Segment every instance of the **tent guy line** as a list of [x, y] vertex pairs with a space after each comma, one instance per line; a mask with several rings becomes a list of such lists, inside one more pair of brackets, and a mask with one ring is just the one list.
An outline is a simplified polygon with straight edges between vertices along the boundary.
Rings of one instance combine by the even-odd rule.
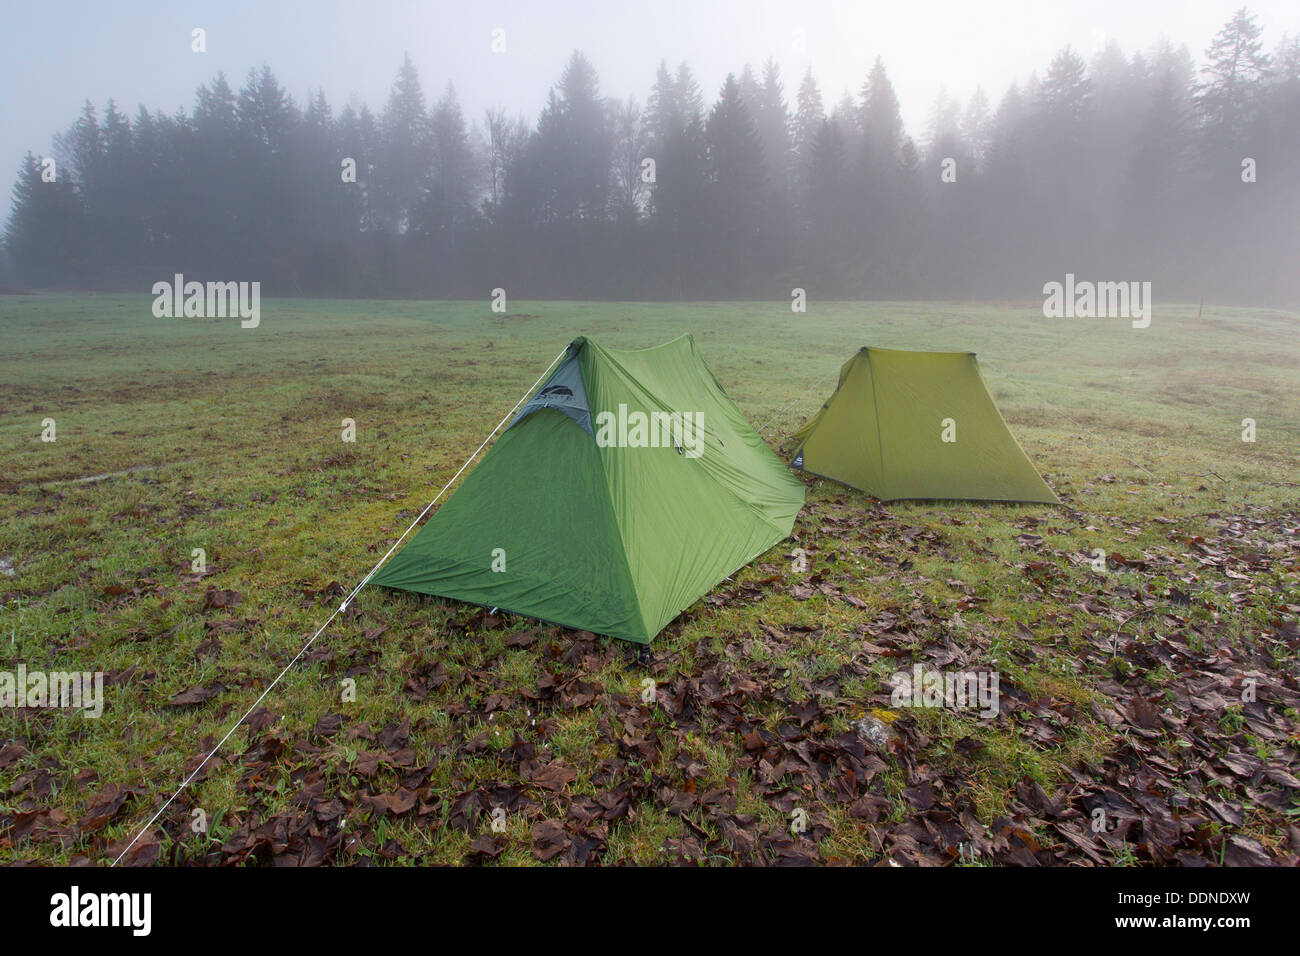
[[[820, 389], [828, 380], [838, 374], [839, 370], [835, 369], [810, 386], [800, 395], [783, 408], [778, 411], [755, 430], [761, 435], [766, 428], [796, 405], [807, 400], [816, 389]], [[788, 432], [780, 436], [782, 439], [788, 436]]]
[[343, 600], [307, 642], [281, 671], [243, 715], [235, 722], [221, 739], [134, 837], [114, 860], [111, 866], [115, 867], [215, 755], [233, 734], [262, 702], [339, 614], [345, 611], [353, 599], [370, 581], [403, 541], [484, 449], [496, 434], [546, 378], [556, 364], [568, 351], [567, 347], [558, 353], [544, 371], [493, 429], [481, 444], [379, 560]]

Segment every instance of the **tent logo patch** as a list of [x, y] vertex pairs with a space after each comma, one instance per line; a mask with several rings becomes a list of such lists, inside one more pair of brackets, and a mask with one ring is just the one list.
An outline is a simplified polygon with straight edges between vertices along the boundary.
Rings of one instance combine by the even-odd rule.
[[643, 448], [676, 448], [679, 454], [694, 459], [702, 455], [704, 447], [704, 417], [702, 412], [655, 412], [629, 411], [627, 405], [620, 403], [616, 412], [602, 411], [596, 415], [596, 439], [598, 447]]
[[1043, 286], [1044, 301], [1043, 314], [1048, 318], [1130, 318], [1133, 328], [1147, 328], [1151, 321], [1151, 281], [1111, 282], [1076, 281], [1074, 273], [1066, 273], [1065, 282], [1051, 281]]

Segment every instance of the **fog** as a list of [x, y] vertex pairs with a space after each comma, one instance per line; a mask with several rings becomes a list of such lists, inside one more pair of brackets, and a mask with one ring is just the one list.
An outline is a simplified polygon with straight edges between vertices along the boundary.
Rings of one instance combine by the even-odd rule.
[[[1253, 2], [1243, 23], [1256, 51], [1229, 64], [1207, 52], [1237, 11], [1233, 2], [1079, 3], [550, 3], [546, 4], [312, 3], [83, 4], [11, 7], [0, 40], [0, 179], [15, 189], [7, 214], [3, 281], [20, 286], [134, 289], [179, 267], [214, 278], [261, 278], [270, 294], [478, 296], [505, 284], [524, 295], [628, 298], [788, 296], [793, 285], [840, 297], [1025, 296], [1071, 272], [1099, 280], [1154, 281], [1157, 295], [1296, 303], [1300, 10], [1293, 2]], [[57, 179], [35, 177], [27, 156], [55, 159]], [[360, 161], [354, 182], [339, 180], [342, 160]]]

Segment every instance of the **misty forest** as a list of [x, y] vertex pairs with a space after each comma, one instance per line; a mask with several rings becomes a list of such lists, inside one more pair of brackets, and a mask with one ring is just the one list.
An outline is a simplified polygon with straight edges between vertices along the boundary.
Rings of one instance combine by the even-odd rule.
[[1300, 271], [1293, 268], [1300, 192], [1300, 37], [1269, 38], [1243, 9], [1197, 55], [1167, 43], [1129, 54], [1113, 41], [1088, 61], [1069, 46], [1005, 92], [977, 90], [965, 104], [941, 93], [924, 130], [905, 130], [886, 64], [877, 59], [855, 92], [820, 90], [815, 73], [785, 78], [773, 61], [729, 75], [710, 101], [687, 64], [661, 63], [644, 100], [603, 98], [597, 72], [581, 52], [572, 53], [534, 124], [502, 107], [468, 119], [450, 81], [433, 97], [408, 58], [399, 68], [386, 104], [333, 107], [320, 92], [296, 102], [266, 65], [251, 71], [238, 90], [222, 74], [198, 89], [190, 112], [91, 104], [53, 143], [55, 188], [44, 188], [42, 155], [28, 154], [14, 188], [0, 279], [18, 286], [132, 291], [179, 271], [196, 279], [258, 279], [271, 295], [480, 298], [497, 286], [530, 298], [680, 299], [788, 297], [793, 286], [826, 298], [1028, 298], [1065, 273], [1153, 281], [1157, 296], [1293, 304], [1300, 293]]

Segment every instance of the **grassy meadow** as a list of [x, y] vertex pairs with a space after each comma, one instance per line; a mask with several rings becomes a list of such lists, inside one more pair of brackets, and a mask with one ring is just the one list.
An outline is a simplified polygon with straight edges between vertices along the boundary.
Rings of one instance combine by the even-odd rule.
[[[1300, 650], [1300, 315], [1257, 309], [1160, 305], [1146, 330], [1122, 320], [1043, 318], [1040, 303], [812, 303], [804, 315], [781, 303], [512, 302], [505, 316], [481, 302], [263, 301], [260, 328], [241, 330], [238, 319], [154, 319], [149, 296], [0, 295], [0, 669], [103, 671], [103, 717], [39, 708], [0, 708], [0, 863], [111, 863], [574, 335], [617, 348], [644, 348], [689, 331], [729, 396], [775, 447], [829, 395], [840, 365], [861, 345], [976, 351], [1003, 414], [1063, 507], [936, 503], [883, 504], [814, 476], [795, 534], [686, 611], [653, 642], [649, 664], [622, 642], [416, 595], [369, 589], [327, 630], [126, 857], [125, 863], [464, 863], [1243, 864], [1294, 862], [1300, 845], [1297, 654]], [[892, 706], [889, 676], [918, 662], [943, 670], [992, 668], [1001, 675], [1001, 713]], [[344, 418], [356, 420], [356, 442], [341, 441]], [[55, 419], [56, 442], [42, 441], [43, 420]]]

